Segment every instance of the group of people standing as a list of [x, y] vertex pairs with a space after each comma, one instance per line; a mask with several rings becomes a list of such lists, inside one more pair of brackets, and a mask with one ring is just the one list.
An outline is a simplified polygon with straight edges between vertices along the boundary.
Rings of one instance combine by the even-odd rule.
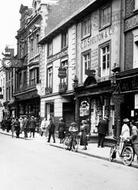
[[[19, 137], [22, 132], [24, 134], [24, 138], [33, 137], [31, 136], [35, 137], [36, 127], [36, 120], [34, 116], [28, 117], [25, 114], [24, 116], [20, 116], [18, 119], [18, 117], [14, 118], [7, 118], [7, 122], [6, 120], [3, 121], [4, 123], [3, 131], [4, 130], [6, 129], [8, 133], [11, 129], [12, 135], [13, 138], [15, 133], [16, 137], [16, 138], [20, 138]], [[30, 133], [30, 137], [29, 135]]]

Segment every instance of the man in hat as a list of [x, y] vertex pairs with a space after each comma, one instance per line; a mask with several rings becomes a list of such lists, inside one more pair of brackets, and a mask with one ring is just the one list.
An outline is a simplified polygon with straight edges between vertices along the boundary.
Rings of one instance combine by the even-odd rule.
[[105, 137], [108, 131], [108, 117], [106, 116], [105, 115], [103, 119], [99, 121], [98, 128], [98, 147], [100, 147], [100, 145], [103, 149], [104, 145]]
[[130, 122], [128, 118], [124, 118], [126, 119], [123, 119], [123, 124], [120, 137], [121, 138], [120, 142], [120, 146], [121, 152], [121, 154], [124, 146], [124, 142], [130, 139], [130, 127], [129, 122]]
[[130, 137], [130, 133], [129, 120], [130, 119], [126, 118], [124, 119], [123, 120], [123, 124], [120, 137], [123, 139], [121, 140], [125, 140], [124, 141], [128, 139]]

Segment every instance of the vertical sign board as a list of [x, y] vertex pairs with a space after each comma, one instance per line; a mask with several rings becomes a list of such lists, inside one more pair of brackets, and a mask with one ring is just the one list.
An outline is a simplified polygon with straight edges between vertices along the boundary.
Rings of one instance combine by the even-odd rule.
[[135, 94], [135, 109], [138, 109], [138, 94]]

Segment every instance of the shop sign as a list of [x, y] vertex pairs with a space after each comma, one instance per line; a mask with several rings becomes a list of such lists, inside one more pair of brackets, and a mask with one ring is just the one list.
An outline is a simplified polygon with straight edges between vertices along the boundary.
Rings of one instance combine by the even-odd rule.
[[66, 68], [59, 67], [58, 72], [58, 77], [61, 78], [66, 78]]
[[135, 109], [138, 109], [138, 94], [135, 94]]
[[83, 116], [88, 116], [89, 114], [89, 110], [90, 106], [88, 102], [85, 100], [86, 101], [82, 101], [80, 107], [80, 114], [81, 118]]
[[125, 31], [127, 31], [134, 28], [138, 26], [138, 15], [135, 15], [135, 16], [128, 18], [125, 22]]
[[123, 92], [137, 90], [138, 88], [138, 76], [134, 76], [136, 77], [132, 77], [125, 79], [121, 80], [120, 83], [120, 91]]

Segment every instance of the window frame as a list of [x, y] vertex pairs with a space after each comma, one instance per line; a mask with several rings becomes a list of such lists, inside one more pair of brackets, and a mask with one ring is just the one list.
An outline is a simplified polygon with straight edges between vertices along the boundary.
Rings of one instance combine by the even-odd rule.
[[68, 31], [66, 31], [62, 33], [61, 36], [61, 50], [67, 48], [68, 46]]
[[[100, 73], [99, 73], [101, 77], [106, 77], [110, 75], [111, 65], [111, 41], [110, 40], [104, 43], [99, 46], [99, 63]], [[102, 52], [103, 48], [107, 48], [105, 47], [109, 46], [109, 53], [106, 51], [107, 52], [103, 54]], [[105, 67], [103, 70], [103, 63], [102, 59], [103, 61], [103, 56], [106, 56], [106, 60]], [[109, 71], [109, 74], [107, 75], [103, 75], [103, 72], [108, 73]], [[109, 58], [108, 60], [107, 58], [109, 54]], [[109, 63], [106, 63], [108, 62], [108, 61], [109, 60]], [[109, 64], [109, 66], [107, 65]]]
[[[66, 68], [66, 77], [62, 79], [60, 79], [61, 84], [62, 83], [66, 83], [64, 84], [68, 85], [68, 59], [64, 59], [66, 60], [62, 60], [60, 61], [60, 65], [62, 68]], [[62, 64], [66, 63], [65, 64], [65, 65]]]
[[[48, 65], [47, 68], [47, 88], [49, 88], [53, 89], [53, 65]], [[52, 70], [51, 72], [52, 74], [52, 78], [50, 83], [49, 80], [50, 82], [49, 77], [49, 72], [50, 68]], [[51, 86], [50, 84], [51, 82]]]
[[[81, 38], [84, 39], [88, 37], [91, 36], [91, 17], [90, 16], [86, 18], [81, 22]], [[88, 21], [88, 33], [86, 33], [84, 34], [84, 27], [85, 27], [85, 30], [86, 30], [86, 25]], [[86, 31], [85, 32], [86, 32]]]
[[[81, 70], [82, 71], [81, 74], [82, 72], [81, 79], [82, 82], [85, 77], [83, 76], [87, 75], [86, 72], [87, 70], [91, 69], [91, 49], [88, 50], [82, 53], [81, 58], [81, 64], [82, 62]], [[88, 64], [87, 62], [88, 66], [87, 64], [88, 68], [85, 67], [86, 65], [84, 61], [84, 56], [88, 55], [89, 53], [90, 57], [89, 62], [87, 58]]]
[[138, 1], [136, 0], [134, 0], [134, 11], [138, 11]]
[[[47, 45], [47, 57], [54, 55], [53, 54], [53, 44], [52, 39]], [[50, 49], [51, 47], [51, 51]]]
[[[112, 23], [112, 8], [111, 4], [107, 4], [107, 5], [102, 7], [101, 9], [100, 7], [99, 14], [99, 30], [103, 29], [110, 26]], [[110, 9], [110, 18], [109, 22], [104, 24], [103, 22], [102, 24], [102, 17], [104, 19], [103, 15], [101, 14], [104, 14], [104, 10], [108, 9], [109, 7]]]

